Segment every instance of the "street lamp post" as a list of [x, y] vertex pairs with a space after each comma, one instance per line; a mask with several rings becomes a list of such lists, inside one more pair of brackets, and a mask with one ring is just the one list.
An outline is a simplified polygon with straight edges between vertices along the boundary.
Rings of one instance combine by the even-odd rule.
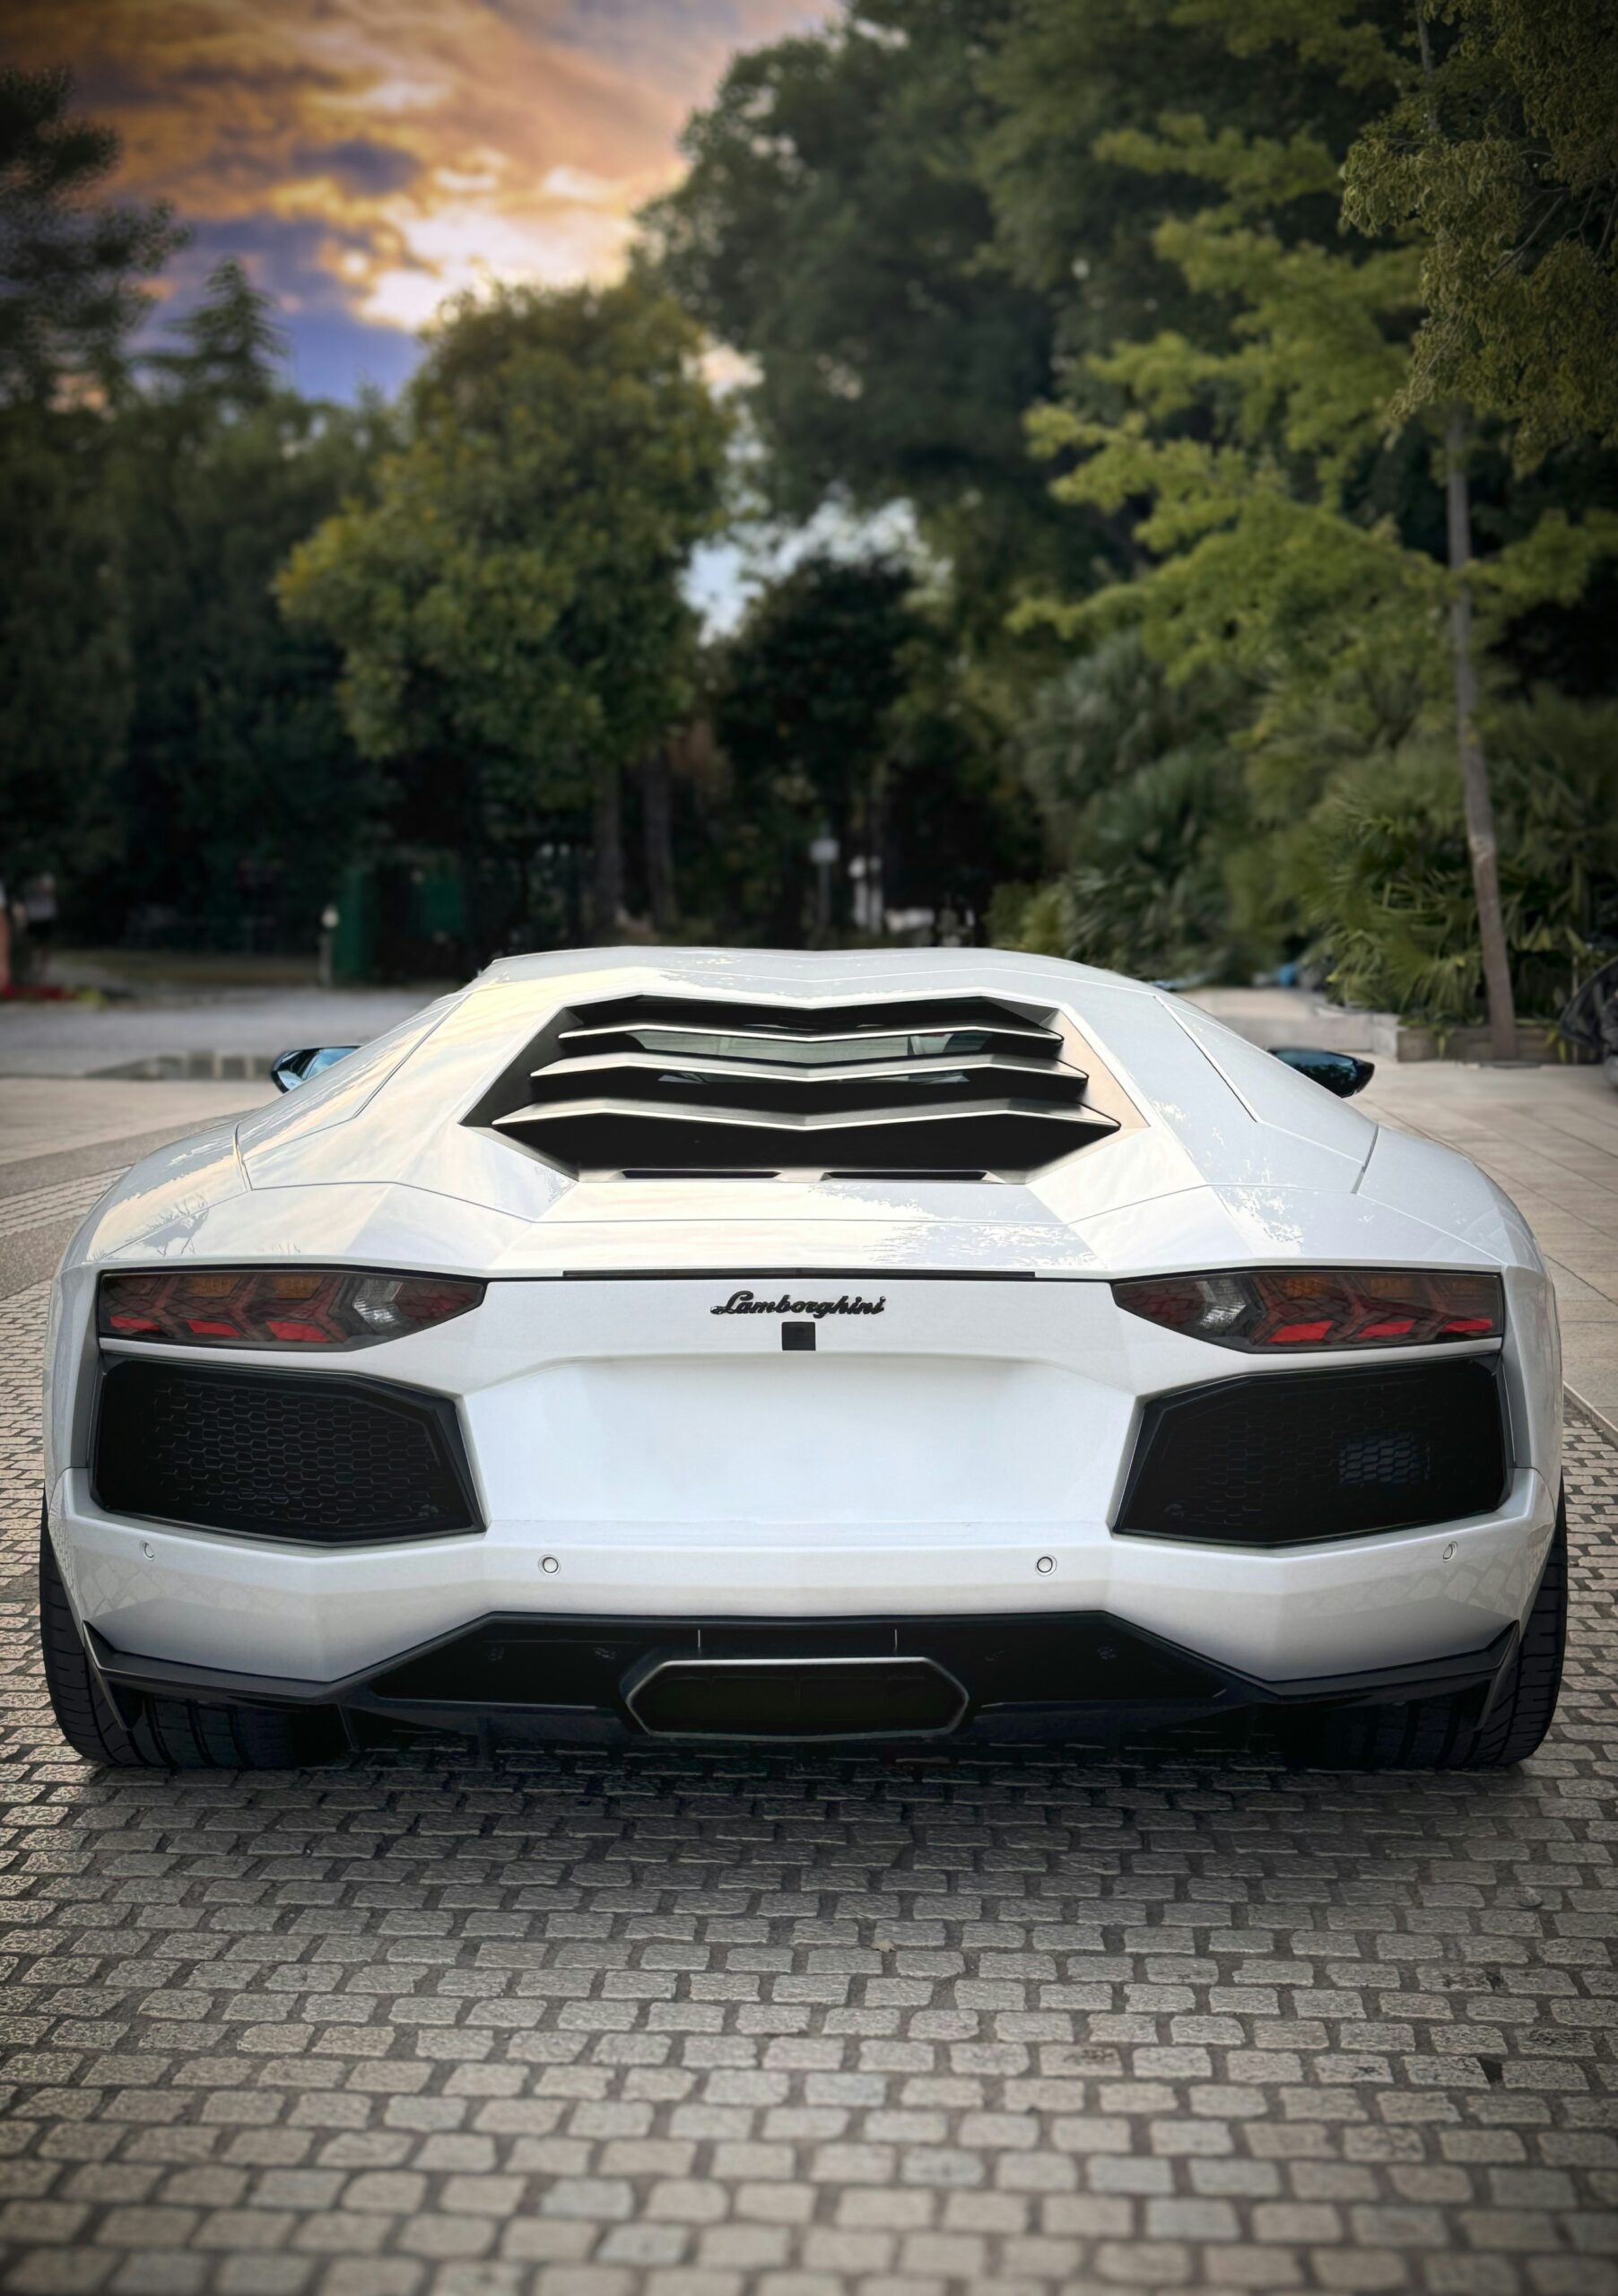
[[821, 833], [813, 839], [808, 848], [808, 857], [817, 870], [816, 923], [816, 944], [823, 944], [830, 936], [831, 910], [831, 871], [839, 857], [840, 849], [839, 840], [823, 826]]

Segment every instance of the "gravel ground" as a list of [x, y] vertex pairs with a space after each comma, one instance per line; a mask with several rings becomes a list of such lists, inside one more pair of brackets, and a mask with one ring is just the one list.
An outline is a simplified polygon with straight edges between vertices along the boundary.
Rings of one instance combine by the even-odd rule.
[[1370, 1778], [1287, 1770], [1264, 1745], [918, 1759], [504, 1752], [491, 1764], [441, 1746], [279, 1776], [106, 1776], [78, 1761], [53, 1735], [39, 1676], [32, 1596], [43, 1285], [0, 1302], [0, 2281], [8, 2291], [259, 2296], [933, 2296], [947, 2290], [1435, 2290], [1467, 2296], [1590, 2296], [1618, 2289], [1618, 2141], [1614, 2135], [1618, 1806], [1618, 1451], [1582, 1422], [1570, 1433], [1573, 1655], [1558, 1729], [1534, 1761], [1508, 1776]]

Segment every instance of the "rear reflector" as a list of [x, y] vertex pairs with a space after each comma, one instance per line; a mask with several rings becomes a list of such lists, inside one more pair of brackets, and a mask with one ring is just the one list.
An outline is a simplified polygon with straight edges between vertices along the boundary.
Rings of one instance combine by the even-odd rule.
[[358, 1273], [329, 1268], [257, 1268], [111, 1273], [101, 1275], [98, 1298], [98, 1331], [105, 1338], [200, 1347], [350, 1350], [431, 1327], [478, 1306], [485, 1292], [483, 1282], [466, 1278]]
[[1176, 1332], [1246, 1352], [1419, 1345], [1497, 1337], [1503, 1332], [1503, 1295], [1500, 1278], [1489, 1274], [1390, 1270], [1299, 1270], [1288, 1269], [1139, 1278], [1113, 1283], [1114, 1298], [1127, 1311]]

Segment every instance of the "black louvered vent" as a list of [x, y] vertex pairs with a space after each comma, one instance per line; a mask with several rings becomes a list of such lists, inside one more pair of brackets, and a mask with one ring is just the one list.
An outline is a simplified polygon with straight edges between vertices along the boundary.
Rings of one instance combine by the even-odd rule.
[[151, 1517], [207, 1528], [334, 1545], [481, 1529], [453, 1408], [445, 1399], [364, 1378], [229, 1370], [157, 1360], [109, 1363], [102, 1380], [92, 1463], [92, 1482], [99, 1504], [112, 1514]]
[[1290, 1545], [1445, 1522], [1494, 1510], [1501, 1502], [1509, 1469], [1495, 1355], [1383, 1368], [1272, 1374], [1173, 1392], [1148, 1401], [1118, 1528], [1135, 1535], [1265, 1546]]
[[1049, 1016], [977, 996], [916, 999], [832, 1008], [634, 997], [578, 1008], [551, 1040], [550, 1056], [530, 1074], [527, 1102], [493, 1117], [495, 1124], [572, 1170], [728, 1176], [793, 1170], [851, 1176], [996, 1177], [1030, 1172], [1117, 1128], [1115, 1120], [1085, 1104], [1086, 1074], [1066, 1060], [1064, 1038]]

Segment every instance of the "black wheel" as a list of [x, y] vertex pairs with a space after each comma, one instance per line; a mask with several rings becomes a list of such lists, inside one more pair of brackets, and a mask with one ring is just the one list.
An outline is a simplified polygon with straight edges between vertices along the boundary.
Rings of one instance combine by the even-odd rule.
[[1347, 1709], [1300, 1719], [1303, 1726], [1303, 1751], [1310, 1760], [1327, 1766], [1368, 1769], [1505, 1769], [1531, 1756], [1545, 1736], [1555, 1711], [1564, 1658], [1568, 1593], [1565, 1492], [1560, 1500], [1553, 1536], [1541, 1583], [1510, 1667], [1481, 1727], [1475, 1723], [1476, 1693], [1402, 1705]]
[[74, 1621], [43, 1515], [39, 1556], [40, 1631], [47, 1686], [57, 1726], [74, 1751], [98, 1765], [139, 1769], [285, 1769], [331, 1759], [344, 1750], [335, 1716], [144, 1698], [132, 1727], [119, 1718], [98, 1683]]

